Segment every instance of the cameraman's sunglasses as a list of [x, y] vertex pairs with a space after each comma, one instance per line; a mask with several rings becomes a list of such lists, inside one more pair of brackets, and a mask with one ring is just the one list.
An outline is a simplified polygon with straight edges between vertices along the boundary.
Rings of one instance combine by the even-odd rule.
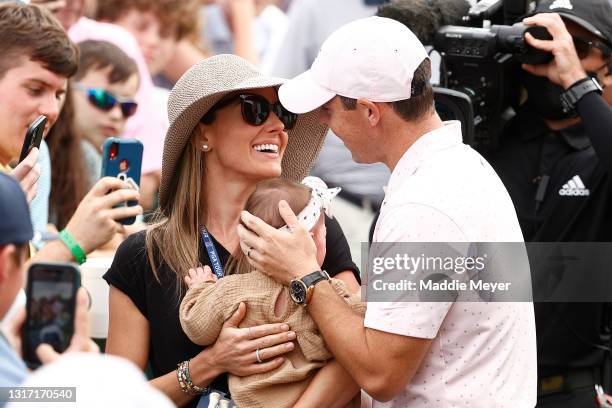
[[138, 105], [133, 99], [116, 97], [116, 96], [102, 88], [90, 88], [78, 83], [75, 84], [75, 88], [85, 92], [90, 103], [96, 107], [104, 111], [109, 111], [117, 105], [119, 105], [125, 119], [135, 115]]
[[272, 104], [263, 96], [254, 94], [241, 94], [228, 97], [222, 100], [215, 105], [202, 117], [201, 122], [207, 124], [212, 123], [216, 111], [224, 107], [229, 105], [237, 99], [240, 99], [242, 117], [245, 122], [251, 125], [258, 126], [262, 125], [268, 118], [271, 112], [274, 112], [284, 125], [285, 130], [290, 130], [294, 127], [297, 120], [297, 114], [290, 112], [282, 106], [280, 102]]
[[606, 44], [600, 41], [595, 40], [591, 40], [579, 37], [573, 37], [574, 46], [580, 59], [585, 59], [589, 54], [591, 49], [595, 48], [599, 49], [602, 53], [604, 58], [609, 58], [612, 54], [612, 48]]

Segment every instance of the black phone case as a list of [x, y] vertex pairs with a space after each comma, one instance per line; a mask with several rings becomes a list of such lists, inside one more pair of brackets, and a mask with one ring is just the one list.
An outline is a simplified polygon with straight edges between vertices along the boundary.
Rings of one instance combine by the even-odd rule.
[[19, 159], [19, 164], [26, 158], [30, 151], [33, 147], [39, 148], [41, 143], [45, 127], [47, 122], [47, 118], [45, 116], [41, 115], [30, 125], [26, 133]]
[[[34, 333], [36, 329], [39, 329], [38, 338], [42, 338], [41, 333], [45, 327], [41, 324], [36, 325], [35, 318], [42, 318], [43, 313], [40, 313], [34, 310], [35, 306], [40, 311], [42, 297], [39, 297], [33, 290], [34, 277], [46, 272], [55, 273], [61, 272], [68, 274], [60, 283], [69, 283], [71, 286], [69, 299], [66, 303], [67, 311], [61, 313], [68, 313], [68, 320], [64, 323], [67, 330], [62, 341], [61, 347], [53, 347], [59, 352], [63, 352], [68, 346], [74, 331], [74, 322], [76, 302], [76, 294], [78, 289], [81, 285], [81, 279], [80, 272], [77, 266], [73, 264], [55, 263], [35, 263], [30, 266], [27, 276], [28, 276], [26, 291], [27, 300], [26, 305], [26, 319], [22, 328], [22, 342], [23, 358], [29, 368], [33, 369], [39, 367], [41, 363], [36, 355], [35, 348], [40, 342], [36, 341]], [[53, 280], [37, 279], [42, 282], [49, 283], [50, 288], [54, 286]], [[59, 312], [58, 316], [54, 316], [54, 320], [47, 325], [52, 327], [59, 318]], [[35, 340], [36, 346], [32, 345]]]

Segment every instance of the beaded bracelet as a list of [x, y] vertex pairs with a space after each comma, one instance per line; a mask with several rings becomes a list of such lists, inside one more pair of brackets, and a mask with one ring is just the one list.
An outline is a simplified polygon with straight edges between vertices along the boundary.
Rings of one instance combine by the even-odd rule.
[[207, 386], [203, 388], [193, 384], [190, 374], [189, 369], [189, 359], [178, 364], [177, 373], [177, 379], [182, 391], [190, 396], [194, 396], [206, 393], [210, 390]]

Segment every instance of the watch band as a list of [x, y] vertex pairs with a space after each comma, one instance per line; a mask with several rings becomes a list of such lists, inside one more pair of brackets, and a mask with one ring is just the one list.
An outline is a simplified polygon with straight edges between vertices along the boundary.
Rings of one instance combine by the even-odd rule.
[[315, 285], [319, 282], [323, 280], [329, 280], [330, 278], [326, 271], [320, 270], [322, 271], [316, 271], [302, 278], [301, 280], [306, 287], [306, 298], [303, 306], [307, 307], [311, 300], [315, 289]]
[[317, 283], [322, 280], [330, 280], [329, 276], [326, 271], [316, 271], [314, 272], [309, 274], [305, 276], [300, 279], [306, 286], [308, 288], [312, 287], [313, 286]]
[[588, 77], [577, 82], [561, 95], [561, 100], [564, 113], [574, 112], [576, 107], [577, 102], [590, 92], [597, 92], [602, 94], [603, 90], [601, 86], [595, 78]]
[[316, 271], [301, 278], [292, 280], [290, 284], [290, 295], [293, 301], [301, 306], [306, 307], [310, 301], [317, 283], [323, 280], [330, 280], [330, 278], [326, 271]]

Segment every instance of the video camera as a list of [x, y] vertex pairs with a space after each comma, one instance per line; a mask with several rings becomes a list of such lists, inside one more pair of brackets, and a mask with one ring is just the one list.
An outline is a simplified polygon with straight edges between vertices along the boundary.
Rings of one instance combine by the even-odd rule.
[[471, 7], [467, 15], [462, 18], [466, 26], [449, 25], [440, 27], [434, 37], [434, 49], [439, 52], [442, 58], [440, 70], [440, 87], [434, 87], [436, 108], [444, 120], [454, 119], [462, 121], [463, 127], [464, 141], [482, 153], [490, 152], [498, 146], [501, 133], [505, 125], [514, 115], [520, 101], [520, 86], [518, 81], [522, 72], [519, 63], [536, 64], [548, 63], [553, 55], [538, 50], [528, 45], [524, 37], [525, 33], [530, 32], [535, 38], [548, 40], [553, 39], [545, 27], [528, 27], [517, 21], [535, 8], [535, 2], [531, 0], [482, 0]]

